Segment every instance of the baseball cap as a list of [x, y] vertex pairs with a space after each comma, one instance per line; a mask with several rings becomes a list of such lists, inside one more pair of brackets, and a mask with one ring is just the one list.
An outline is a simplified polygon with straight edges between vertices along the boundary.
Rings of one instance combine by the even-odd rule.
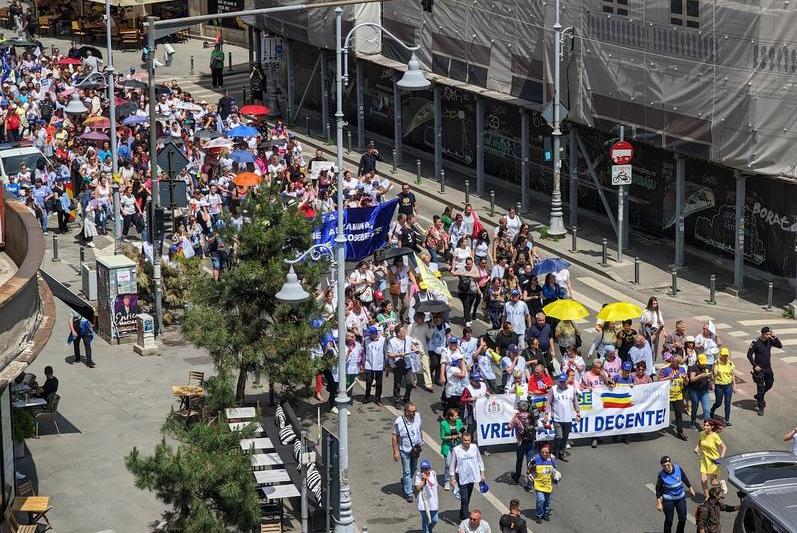
[[419, 284], [419, 288], [422, 289], [428, 289], [428, 283], [424, 281], [421, 281]]
[[423, 459], [420, 463], [420, 468], [423, 469], [429, 469], [431, 468], [431, 464], [430, 460], [426, 459]]
[[724, 346], [719, 349], [719, 355], [728, 355], [729, 357], [730, 353], [729, 348], [725, 346]]
[[558, 377], [558, 382], [563, 383], [561, 382], [566, 382], [568, 378], [567, 373], [561, 373]]
[[378, 334], [379, 332], [378, 328], [377, 328], [374, 326], [370, 326], [367, 330], [367, 334], [370, 335]]
[[707, 358], [705, 354], [699, 354], [697, 357], [697, 363], [700, 365], [706, 365], [707, 363]]
[[507, 349], [508, 352], [517, 352], [518, 350], [518, 348], [516, 344], [510, 344]]
[[662, 464], [662, 465], [669, 462], [671, 463], [672, 461], [670, 456], [665, 456], [667, 455], [663, 456], [662, 456], [660, 460], [660, 464]]
[[626, 371], [631, 371], [633, 367], [632, 363], [629, 361], [627, 361], [622, 364], [622, 369]]
[[604, 352], [608, 353], [612, 353], [616, 352], [616, 348], [615, 346], [610, 344], [611, 345], [606, 345], [604, 348]]
[[475, 369], [470, 372], [470, 379], [471, 379], [475, 381], [480, 381], [482, 380], [482, 376], [481, 372], [477, 369]]
[[458, 344], [459, 340], [458, 338], [452, 335], [449, 339], [448, 342], [448, 344]]
[[511, 294], [511, 296], [518, 296], [520, 295], [520, 291], [517, 289], [512, 289]]

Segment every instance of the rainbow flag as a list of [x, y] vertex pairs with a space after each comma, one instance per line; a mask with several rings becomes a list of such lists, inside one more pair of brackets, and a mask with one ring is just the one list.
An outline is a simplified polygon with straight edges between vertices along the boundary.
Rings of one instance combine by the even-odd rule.
[[532, 408], [537, 409], [543, 408], [546, 404], [546, 396], [540, 395], [542, 396], [530, 396], [530, 400]]
[[632, 397], [630, 392], [604, 392], [600, 394], [604, 408], [627, 408], [632, 406]]

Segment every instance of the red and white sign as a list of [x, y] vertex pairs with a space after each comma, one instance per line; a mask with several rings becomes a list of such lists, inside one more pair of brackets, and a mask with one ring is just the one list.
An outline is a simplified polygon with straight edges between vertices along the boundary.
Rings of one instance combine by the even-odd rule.
[[610, 157], [613, 163], [617, 165], [625, 165], [632, 162], [634, 153], [633, 145], [626, 141], [620, 140], [612, 145], [610, 152]]

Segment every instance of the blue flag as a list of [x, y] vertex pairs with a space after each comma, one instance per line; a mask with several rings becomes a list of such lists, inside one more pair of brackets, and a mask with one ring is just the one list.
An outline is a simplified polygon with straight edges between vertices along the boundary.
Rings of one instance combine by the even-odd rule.
[[[346, 255], [346, 261], [358, 261], [374, 253], [385, 245], [388, 237], [389, 227], [399, 200], [394, 199], [372, 207], [354, 208], [345, 208], [344, 213], [344, 232], [347, 238]], [[316, 244], [326, 243], [333, 247], [337, 229], [337, 214], [333, 212], [324, 215], [320, 226], [314, 230], [313, 237]]]
[[8, 63], [5, 55], [3, 55], [2, 60], [2, 70], [0, 73], [0, 80], [5, 81], [9, 76], [12, 70], [9, 64]]

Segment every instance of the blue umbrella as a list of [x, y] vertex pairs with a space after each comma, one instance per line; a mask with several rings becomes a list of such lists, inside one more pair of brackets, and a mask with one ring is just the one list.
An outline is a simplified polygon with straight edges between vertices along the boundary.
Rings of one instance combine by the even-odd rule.
[[228, 137], [240, 137], [244, 138], [257, 136], [259, 132], [257, 129], [250, 126], [241, 125], [236, 127], [229, 131]]
[[532, 275], [538, 276], [559, 271], [569, 267], [570, 263], [562, 258], [554, 257], [542, 261], [535, 265], [532, 271]]
[[255, 163], [255, 157], [253, 153], [243, 150], [236, 150], [230, 153], [230, 159], [240, 164], [251, 163]]
[[135, 115], [132, 115], [124, 119], [123, 125], [128, 126], [149, 122], [149, 118]]

